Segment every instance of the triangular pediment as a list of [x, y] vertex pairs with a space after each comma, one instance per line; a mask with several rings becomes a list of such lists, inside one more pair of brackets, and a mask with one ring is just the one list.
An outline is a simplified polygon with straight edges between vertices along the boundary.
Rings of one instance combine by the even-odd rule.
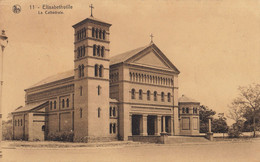
[[127, 60], [126, 61], [127, 63], [134, 64], [142, 65], [156, 68], [165, 69], [171, 70], [177, 73], [179, 73], [178, 69], [174, 66], [171, 62], [160, 50], [155, 44], [153, 44], [151, 45], [140, 52], [133, 56]]
[[146, 65], [158, 67], [165, 68], [169, 68], [169, 67], [165, 62], [165, 61], [160, 58], [154, 51], [149, 51], [149, 52], [145, 54], [141, 57], [133, 61], [134, 63]]

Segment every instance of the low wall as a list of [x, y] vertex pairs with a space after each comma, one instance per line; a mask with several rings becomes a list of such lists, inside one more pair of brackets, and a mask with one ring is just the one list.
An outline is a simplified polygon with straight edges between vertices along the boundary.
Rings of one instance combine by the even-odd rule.
[[128, 140], [141, 142], [152, 143], [166, 143], [168, 136], [140, 136], [136, 135], [138, 136], [130, 136], [129, 135]]

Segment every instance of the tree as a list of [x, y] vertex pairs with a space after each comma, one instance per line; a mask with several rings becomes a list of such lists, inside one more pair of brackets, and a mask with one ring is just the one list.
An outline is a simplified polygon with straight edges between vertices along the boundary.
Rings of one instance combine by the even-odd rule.
[[226, 121], [227, 119], [223, 116], [219, 116], [219, 118], [215, 119], [213, 119], [212, 124], [212, 131], [215, 133], [227, 133], [228, 131], [228, 126]]
[[200, 132], [203, 133], [209, 132], [208, 131], [208, 118], [215, 115], [217, 113], [211, 109], [210, 110], [207, 106], [201, 105], [199, 109], [200, 123]]
[[229, 118], [233, 119], [237, 123], [242, 119], [246, 118], [247, 117], [252, 119], [253, 131], [254, 132], [253, 137], [256, 137], [256, 120], [260, 110], [260, 84], [252, 84], [252, 85], [240, 87], [238, 88], [240, 93], [239, 92], [239, 97], [235, 98], [233, 102], [232, 101], [232, 105], [230, 108]]
[[12, 135], [13, 137], [12, 132], [13, 127], [12, 124], [12, 119], [11, 114], [8, 114], [7, 120], [5, 120], [7, 121], [3, 120], [2, 125], [2, 136], [3, 140], [12, 140]]

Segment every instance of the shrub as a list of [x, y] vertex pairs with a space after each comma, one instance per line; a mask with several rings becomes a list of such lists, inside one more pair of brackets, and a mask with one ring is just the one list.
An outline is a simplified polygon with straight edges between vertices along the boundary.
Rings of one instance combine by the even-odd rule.
[[2, 124], [2, 139], [5, 140], [12, 140], [13, 135], [12, 132], [13, 127], [12, 126], [12, 120], [7, 120], [9, 121], [3, 121]]
[[73, 142], [74, 134], [73, 132], [57, 132], [53, 133], [49, 133], [47, 139], [53, 141], [62, 141]]
[[243, 126], [243, 121], [239, 121], [236, 123], [232, 124], [231, 128], [229, 129], [228, 134], [230, 138], [237, 138], [242, 134]]
[[228, 131], [228, 136], [231, 138], [238, 138], [242, 133], [240, 130], [232, 128], [231, 127]]

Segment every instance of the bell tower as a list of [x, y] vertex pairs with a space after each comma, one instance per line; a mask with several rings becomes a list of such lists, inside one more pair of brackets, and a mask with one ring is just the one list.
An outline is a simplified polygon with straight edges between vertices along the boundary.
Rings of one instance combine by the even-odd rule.
[[109, 132], [109, 42], [109, 29], [111, 24], [105, 22], [97, 19], [93, 16], [92, 9], [94, 8], [91, 4], [91, 16], [81, 21], [73, 26], [75, 32], [74, 33], [74, 96], [74, 140], [86, 142], [105, 139], [108, 138]]

